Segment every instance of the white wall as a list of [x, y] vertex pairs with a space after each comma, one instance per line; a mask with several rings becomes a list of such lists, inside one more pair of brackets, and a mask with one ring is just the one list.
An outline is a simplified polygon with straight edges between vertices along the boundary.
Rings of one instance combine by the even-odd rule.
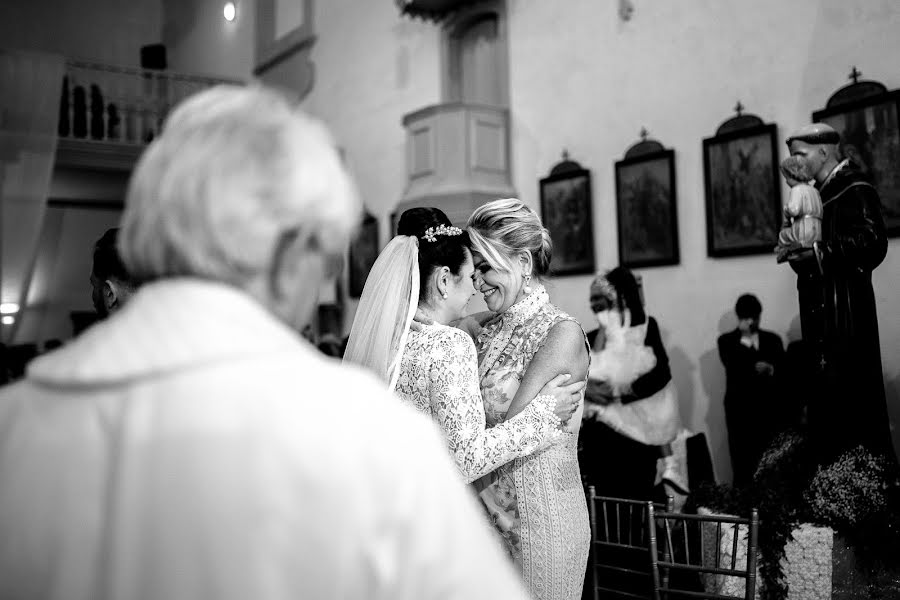
[[[310, 55], [315, 65], [315, 85], [303, 103], [305, 108], [329, 124], [355, 177], [363, 201], [368, 211], [379, 219], [381, 247], [390, 239], [390, 214], [403, 195], [406, 181], [405, 131], [401, 121], [405, 114], [440, 101], [439, 38], [437, 28], [418, 20], [400, 19], [395, 3], [388, 1], [356, 2], [349, 0], [320, 0], [315, 3], [315, 32], [318, 37]], [[355, 301], [351, 301], [346, 323], [348, 332], [352, 320]]]
[[140, 46], [161, 42], [161, 0], [3, 0], [0, 7], [0, 43], [3, 47], [45, 51], [70, 57], [128, 66], [140, 66]]
[[249, 80], [252, 76], [255, 52], [255, 0], [235, 0], [237, 15], [233, 22], [224, 20], [223, 11], [225, 0], [162, 0], [163, 23], [162, 32], [163, 41], [167, 47], [170, 68], [177, 72], [224, 77], [228, 79]]
[[[405, 132], [401, 121], [405, 114], [440, 101], [439, 36], [435, 27], [418, 20], [400, 19], [394, 2], [355, 2], [351, 0], [319, 0], [315, 5], [315, 24], [317, 40], [312, 52], [316, 73], [315, 86], [303, 103], [306, 109], [328, 122], [354, 173], [364, 202], [371, 213], [385, 221], [401, 198], [405, 185]], [[388, 228], [383, 221], [384, 235]]]
[[[746, 290], [758, 294], [764, 306], [764, 326], [784, 335], [798, 315], [794, 278], [788, 266], [778, 266], [771, 255], [725, 259], [707, 259], [701, 141], [729, 117], [738, 98], [753, 113], [778, 125], [781, 139], [790, 129], [808, 122], [812, 111], [822, 107], [831, 93], [846, 83], [851, 64], [892, 88], [900, 87], [895, 58], [900, 52], [900, 15], [895, 0], [760, 0], [750, 3], [733, 0], [686, 0], [679, 2], [636, 2], [632, 21], [620, 22], [615, 3], [572, 0], [561, 6], [537, 0], [517, 0], [509, 3], [510, 55], [514, 182], [522, 198], [534, 207], [538, 206], [537, 182], [557, 160], [563, 147], [593, 172], [595, 244], [600, 268], [617, 265], [614, 163], [635, 140], [643, 125], [666, 146], [675, 149], [681, 265], [642, 270], [649, 309], [659, 319], [681, 397], [683, 418], [694, 429], [708, 431], [718, 476], [730, 477], [723, 412], [724, 374], [715, 349], [716, 336], [734, 326], [731, 311], [737, 296]], [[900, 240], [893, 240], [887, 260], [875, 273], [884, 368], [894, 423], [900, 423], [900, 366], [893, 353], [900, 343], [899, 301], [890, 288], [900, 273]], [[553, 298], [585, 324], [592, 322], [587, 303], [588, 276], [564, 278], [554, 282]]]
[[[799, 325], [793, 274], [769, 255], [715, 260], [707, 258], [701, 142], [729, 117], [738, 98], [753, 113], [779, 126], [779, 137], [805, 122], [845, 80], [852, 65], [892, 88], [900, 87], [895, 58], [900, 52], [900, 15], [895, 0], [755, 0], [683, 0], [679, 2], [636, 1], [632, 21], [620, 22], [616, 2], [570, 0], [563, 4], [538, 0], [508, 0], [513, 177], [521, 198], [537, 209], [538, 182], [559, 159], [562, 148], [593, 172], [595, 244], [600, 268], [618, 264], [613, 164], [636, 139], [642, 126], [676, 153], [681, 265], [643, 270], [647, 301], [660, 322], [681, 397], [683, 418], [691, 428], [708, 431], [719, 478], [730, 478], [722, 401], [725, 377], [715, 350], [715, 337], [735, 325], [731, 313], [735, 298], [744, 291], [756, 292], [764, 305], [764, 326], [783, 334]], [[315, 86], [304, 105], [329, 123], [345, 152], [368, 208], [380, 220], [382, 245], [387, 241], [389, 217], [405, 186], [405, 137], [400, 118], [406, 113], [440, 101], [439, 27], [399, 16], [395, 3], [388, 1], [319, 0], [315, 6]], [[900, 344], [899, 302], [889, 287], [900, 273], [900, 240], [893, 240], [887, 260], [875, 273], [885, 377], [893, 421], [900, 424], [900, 366], [892, 353]], [[554, 280], [551, 291], [555, 301], [591, 328], [587, 299], [588, 275]], [[185, 48], [219, 47], [208, 38], [208, 44], [185, 41]], [[238, 58], [227, 68], [244, 69]]]

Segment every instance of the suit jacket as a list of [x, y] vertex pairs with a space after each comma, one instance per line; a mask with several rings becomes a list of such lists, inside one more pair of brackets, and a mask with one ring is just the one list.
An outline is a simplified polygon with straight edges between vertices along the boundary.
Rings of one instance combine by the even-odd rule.
[[220, 284], [182, 279], [147, 285], [119, 312], [68, 345], [31, 363], [26, 380], [0, 391], [0, 597], [7, 599], [128, 599], [451, 598], [526, 598], [523, 590], [458, 473], [434, 425], [390, 395], [373, 376], [323, 356], [244, 293]]
[[[759, 330], [759, 349], [745, 346], [740, 342], [741, 334], [739, 328], [719, 336], [717, 343], [720, 358], [726, 371], [726, 387], [725, 402], [726, 408], [743, 409], [761, 409], [767, 406], [772, 407], [777, 406], [777, 397], [779, 392], [778, 377], [783, 364], [784, 354], [783, 342], [779, 336], [771, 331]], [[771, 375], [764, 375], [757, 373], [755, 366], [759, 360], [773, 365], [775, 372]]]

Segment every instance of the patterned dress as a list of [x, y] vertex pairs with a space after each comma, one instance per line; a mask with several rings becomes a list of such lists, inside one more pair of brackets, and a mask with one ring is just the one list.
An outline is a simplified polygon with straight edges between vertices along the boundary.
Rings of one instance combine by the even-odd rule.
[[[529, 456], [518, 458], [488, 476], [480, 495], [495, 525], [506, 542], [507, 549], [518, 566], [533, 598], [541, 600], [573, 600], [581, 597], [590, 541], [588, 514], [577, 458], [577, 431], [564, 430], [553, 443]], [[540, 287], [485, 325], [476, 343], [480, 362], [479, 372], [488, 424], [498, 426], [505, 421], [507, 410], [532, 359], [541, 347], [554, 324], [572, 318], [550, 303], [546, 291]], [[577, 428], [581, 420], [577, 413], [570, 422]]]
[[467, 482], [473, 481], [517, 457], [526, 455], [562, 435], [558, 430], [559, 420], [554, 413], [555, 400], [551, 396], [541, 395], [531, 402], [527, 409], [510, 420], [487, 430], [484, 406], [479, 386], [477, 358], [473, 342], [467, 334], [457, 329], [435, 324], [423, 327], [422, 331], [411, 331], [402, 359], [396, 391], [399, 396], [418, 410], [432, 417], [442, 430], [457, 466]]

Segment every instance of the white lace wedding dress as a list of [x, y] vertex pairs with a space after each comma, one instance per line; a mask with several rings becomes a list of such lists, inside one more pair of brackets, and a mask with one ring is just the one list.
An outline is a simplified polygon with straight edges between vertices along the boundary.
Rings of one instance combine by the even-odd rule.
[[411, 331], [401, 361], [396, 393], [418, 410], [431, 416], [444, 432], [450, 452], [466, 481], [471, 482], [516, 458], [530, 454], [558, 437], [559, 420], [553, 412], [555, 401], [551, 396], [541, 395], [534, 399], [525, 410], [509, 420], [487, 429], [484, 405], [479, 385], [477, 356], [472, 338], [460, 330], [437, 324], [425, 326], [421, 331]]

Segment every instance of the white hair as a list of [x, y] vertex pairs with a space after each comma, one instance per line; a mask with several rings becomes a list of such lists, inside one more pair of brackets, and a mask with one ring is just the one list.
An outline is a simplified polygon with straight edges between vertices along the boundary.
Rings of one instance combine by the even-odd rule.
[[361, 210], [357, 194], [326, 128], [297, 109], [280, 93], [261, 87], [216, 86], [186, 99], [171, 113], [160, 136], [146, 150], [137, 165], [129, 185], [119, 241], [121, 255], [128, 271], [137, 279], [143, 281], [167, 277], [194, 276], [241, 285], [271, 267], [275, 246], [281, 235], [292, 230], [311, 233], [322, 251], [341, 253], [358, 222]]

